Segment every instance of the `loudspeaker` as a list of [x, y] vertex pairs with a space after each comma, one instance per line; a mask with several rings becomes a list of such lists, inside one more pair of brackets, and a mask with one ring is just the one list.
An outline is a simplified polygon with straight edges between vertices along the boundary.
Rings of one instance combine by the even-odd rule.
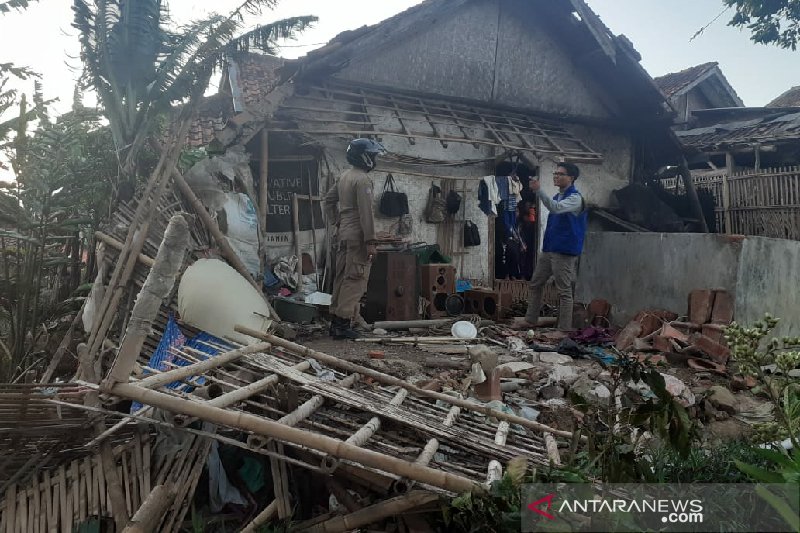
[[364, 311], [364, 318], [370, 323], [387, 320], [392, 321], [412, 320], [419, 318], [418, 311], [418, 298], [416, 268], [416, 256], [410, 253], [392, 252], [380, 252], [373, 262], [367, 289], [367, 296]]
[[431, 303], [427, 311], [427, 316], [430, 318], [442, 317], [447, 316], [447, 306], [446, 304], [448, 296], [455, 293], [455, 267], [448, 264], [427, 264], [419, 266], [420, 290], [420, 295]]
[[487, 319], [498, 320], [500, 315], [501, 300], [500, 295], [497, 291], [486, 289], [474, 289], [464, 292], [465, 312], [469, 314], [475, 314]]

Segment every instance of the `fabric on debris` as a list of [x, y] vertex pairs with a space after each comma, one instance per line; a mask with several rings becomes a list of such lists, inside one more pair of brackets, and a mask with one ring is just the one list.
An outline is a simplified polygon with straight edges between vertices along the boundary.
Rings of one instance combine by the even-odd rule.
[[245, 193], [227, 193], [222, 209], [226, 216], [225, 235], [231, 247], [250, 273], [257, 277], [261, 268], [259, 254], [258, 219], [255, 207], [250, 198]]
[[215, 259], [200, 259], [186, 269], [178, 287], [178, 306], [181, 317], [186, 322], [202, 330], [221, 338], [228, 338], [236, 342], [249, 345], [259, 341], [235, 331], [234, 326], [238, 324], [259, 331], [265, 331], [271, 322], [269, 309], [262, 295], [231, 267], [222, 261]]
[[296, 256], [280, 257], [273, 269], [275, 275], [283, 285], [293, 290], [299, 286], [300, 282], [299, 276], [297, 272], [297, 264], [299, 260]]
[[570, 338], [578, 343], [591, 345], [608, 344], [613, 343], [613, 333], [607, 328], [591, 326], [571, 333]]
[[213, 513], [219, 513], [227, 504], [242, 505], [247, 505], [247, 501], [243, 497], [238, 489], [230, 483], [219, 455], [218, 441], [212, 440], [210, 453], [207, 460], [207, 464], [209, 473], [209, 492], [210, 508]]

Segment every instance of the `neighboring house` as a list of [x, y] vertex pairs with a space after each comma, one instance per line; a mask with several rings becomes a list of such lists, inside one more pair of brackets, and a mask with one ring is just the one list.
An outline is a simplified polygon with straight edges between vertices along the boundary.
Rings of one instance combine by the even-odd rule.
[[[295, 61], [249, 54], [234, 57], [219, 94], [208, 99], [188, 138], [191, 145], [222, 148], [241, 144], [249, 152], [256, 181], [266, 183], [266, 236], [270, 259], [293, 253], [292, 194], [321, 196], [347, 166], [344, 151], [350, 138], [367, 135], [382, 141], [389, 151], [373, 174], [376, 196], [382, 191], [387, 173], [392, 173], [399, 189], [408, 194], [413, 227], [411, 240], [438, 243], [446, 254], [453, 255], [461, 277], [491, 282], [494, 277], [494, 220], [478, 210], [478, 186], [482, 177], [494, 173], [495, 163], [518, 157], [543, 180], [547, 192], [554, 193], [550, 176], [558, 161], [575, 161], [583, 167], [578, 185], [591, 205], [609, 206], [612, 192], [666, 164], [675, 162], [678, 152], [669, 130], [674, 113], [639, 62], [640, 57], [625, 36], [614, 36], [582, 0], [525, 1], [521, 0], [428, 0], [378, 24], [338, 35], [327, 45]], [[463, 195], [462, 209], [449, 224], [427, 224], [423, 213], [432, 182]], [[321, 248], [325, 238], [321, 212], [300, 204], [301, 241]], [[464, 249], [461, 242], [463, 220], [473, 220], [479, 227], [483, 245]], [[399, 220], [379, 218], [379, 229], [396, 233]], [[547, 213], [541, 213], [539, 230], [543, 229]]]
[[720, 69], [717, 62], [710, 62], [689, 68], [679, 72], [671, 73], [655, 78], [655, 82], [667, 98], [677, 114], [676, 121], [676, 129], [687, 129], [693, 125], [694, 121], [693, 112], [700, 110], [722, 108], [744, 107], [743, 103]]
[[795, 86], [785, 92], [766, 105], [766, 107], [775, 108], [800, 107], [800, 86]]

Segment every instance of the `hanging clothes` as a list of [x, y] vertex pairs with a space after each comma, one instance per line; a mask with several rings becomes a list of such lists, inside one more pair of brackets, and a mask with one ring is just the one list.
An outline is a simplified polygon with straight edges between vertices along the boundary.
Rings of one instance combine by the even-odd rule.
[[497, 215], [497, 210], [496, 206], [501, 200], [495, 177], [490, 175], [483, 178], [479, 185], [479, 207], [487, 216], [490, 214]]

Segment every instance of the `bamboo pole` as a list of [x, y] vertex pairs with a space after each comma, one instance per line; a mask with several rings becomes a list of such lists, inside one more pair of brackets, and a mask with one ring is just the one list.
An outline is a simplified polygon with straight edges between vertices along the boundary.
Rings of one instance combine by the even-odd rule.
[[298, 199], [296, 194], [292, 194], [292, 223], [294, 242], [295, 254], [297, 257], [297, 263], [296, 270], [298, 277], [298, 284], [302, 284], [302, 259], [300, 241], [299, 205]]
[[559, 466], [561, 465], [561, 460], [557, 444], [554, 438], [550, 435], [545, 435], [545, 441], [547, 453], [550, 460], [554, 465]]
[[[321, 395], [315, 395], [301, 405], [296, 409], [279, 419], [278, 423], [293, 427], [309, 417], [321, 407], [325, 401], [325, 397]], [[270, 440], [258, 435], [250, 435], [247, 439], [247, 445], [256, 448], [261, 448], [267, 445]], [[339, 381], [338, 385], [347, 388], [351, 387], [359, 378], [359, 374], [353, 374]]]
[[49, 382], [53, 374], [57, 368], [70, 345], [72, 341], [74, 331], [81, 322], [83, 316], [83, 312], [86, 304], [84, 300], [84, 303], [79, 311], [71, 323], [70, 326], [52, 357], [45, 372], [39, 381], [43, 383]]
[[466, 343], [477, 342], [481, 342], [481, 339], [463, 339], [451, 336], [431, 336], [427, 337], [421, 336], [414, 336], [412, 337], [367, 337], [354, 339], [356, 342], [365, 343], [371, 343], [386, 344], [390, 343], [409, 344], [437, 344], [441, 343], [448, 344], [452, 344], [461, 342]]
[[[248, 385], [239, 388], [206, 401], [205, 405], [216, 407], [226, 407], [236, 404], [260, 393], [277, 383], [279, 379], [279, 375], [273, 374]], [[177, 426], [184, 427], [190, 424], [194, 419], [185, 417], [181, 415], [176, 415], [174, 419]], [[295, 370], [303, 372], [309, 369], [311, 365], [308, 361], [303, 361], [291, 367]]]
[[[282, 461], [278, 461], [276, 457], [270, 455], [270, 461], [274, 495], [277, 506], [278, 518], [285, 519], [291, 516], [292, 512], [291, 501], [291, 495], [288, 485], [288, 472], [286, 468], [286, 463]], [[277, 454], [284, 454], [283, 444], [272, 441], [267, 446], [268, 451]]]
[[281, 347], [299, 356], [313, 358], [327, 365], [349, 373], [358, 373], [385, 385], [401, 387], [416, 395], [440, 400], [450, 405], [454, 405], [495, 418], [517, 424], [527, 428], [569, 438], [573, 437], [571, 432], [554, 429], [546, 425], [518, 416], [500, 411], [472, 402], [433, 391], [423, 389], [393, 376], [317, 351], [278, 337], [237, 325], [234, 329], [238, 332], [269, 341], [275, 346]]
[[[262, 263], [265, 259], [268, 203], [269, 199], [268, 193], [269, 187], [268, 183], [269, 173], [269, 130], [265, 128], [261, 130], [260, 143], [259, 180], [258, 222], [260, 238], [260, 254]], [[266, 266], [262, 264], [262, 268]]]
[[346, 487], [342, 486], [337, 480], [329, 476], [325, 481], [326, 486], [329, 492], [333, 494], [337, 501], [345, 507], [351, 513], [362, 509], [362, 506], [357, 503], [355, 499], [349, 492]]
[[263, 342], [237, 349], [217, 355], [196, 363], [158, 374], [146, 377], [139, 381], [137, 385], [146, 388], [156, 388], [165, 385], [174, 381], [182, 380], [191, 376], [201, 374], [207, 371], [224, 365], [232, 362], [246, 355], [266, 351], [271, 345], [270, 343]]
[[505, 446], [508, 434], [510, 428], [510, 424], [506, 421], [501, 421], [498, 427], [495, 437], [495, 444], [499, 446]]
[[479, 486], [471, 480], [464, 477], [418, 465], [390, 456], [348, 444], [339, 440], [288, 426], [244, 412], [236, 412], [204, 405], [132, 384], [117, 383], [110, 392], [115, 395], [176, 413], [181, 413], [199, 418], [209, 422], [263, 435], [292, 444], [310, 448], [373, 468], [400, 476], [405, 476], [425, 484], [455, 492], [463, 492], [472, 490]]
[[[415, 461], [415, 464], [427, 466], [433, 458], [440, 445], [439, 439], [434, 438], [429, 439], [424, 448], [420, 453]], [[404, 494], [408, 492], [414, 484], [407, 479], [403, 478], [394, 482], [392, 486], [392, 491], [396, 494]], [[452, 427], [461, 410], [460, 406], [452, 406], [449, 411], [443, 423], [444, 427]]]
[[[98, 230], [99, 231], [95, 231], [95, 237], [102, 242], [122, 252], [124, 244], [113, 237]], [[141, 253], [138, 253], [137, 260], [146, 266], [152, 268], [154, 263], [154, 259]]]
[[495, 460], [491, 460], [488, 465], [486, 479], [485, 484], [487, 487], [496, 481], [498, 481], [502, 478], [503, 474], [503, 470], [502, 465], [499, 461]]
[[325, 522], [303, 529], [308, 533], [338, 533], [360, 528], [386, 519], [393, 516], [398, 516], [438, 500], [438, 495], [427, 491], [414, 491], [408, 494], [389, 499], [347, 515], [333, 518]]
[[[446, 319], [415, 320], [399, 321], [389, 321], [375, 322], [373, 326], [377, 329], [392, 330], [401, 330], [413, 328], [429, 328], [449, 325], [457, 321], [453, 318]], [[483, 327], [493, 325], [495, 321], [487, 320], [481, 320], [479, 327]]]
[[173, 288], [175, 280], [182, 265], [190, 243], [189, 228], [185, 218], [177, 213], [170, 219], [153, 265], [141, 290], [138, 295], [117, 357], [106, 379], [109, 383], [129, 381], [134, 366], [144, 343], [152, 328], [152, 323], [158, 314], [163, 300], [168, 297]]
[[276, 500], [274, 500], [248, 524], [241, 530], [241, 533], [256, 533], [260, 528], [263, 525], [270, 521], [277, 513], [278, 504]]
[[121, 533], [149, 533], [156, 530], [158, 524], [175, 497], [175, 488], [170, 484], [155, 486]]
[[[362, 446], [380, 429], [381, 423], [379, 416], [374, 416], [354, 434], [345, 441], [348, 443], [358, 446]], [[389, 403], [390, 406], [399, 406], [404, 400], [408, 394], [408, 390], [404, 389], [400, 389]]]

